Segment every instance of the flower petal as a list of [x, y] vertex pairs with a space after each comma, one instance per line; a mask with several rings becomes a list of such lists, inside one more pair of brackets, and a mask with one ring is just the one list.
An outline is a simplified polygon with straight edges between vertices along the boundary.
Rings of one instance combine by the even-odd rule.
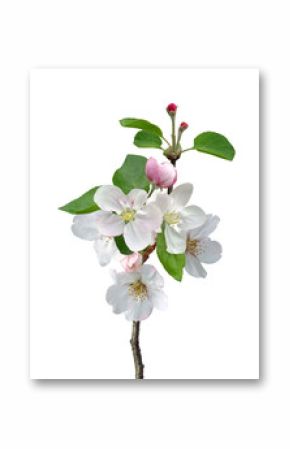
[[94, 200], [101, 209], [105, 211], [111, 211], [122, 212], [123, 206], [126, 202], [126, 196], [119, 187], [111, 185], [105, 185], [98, 188], [94, 196]]
[[166, 224], [164, 233], [166, 242], [167, 250], [169, 253], [174, 254], [180, 254], [185, 252], [186, 246], [186, 238], [185, 234], [181, 232], [177, 232], [173, 227]]
[[155, 231], [159, 230], [163, 220], [163, 216], [160, 210], [154, 203], [150, 203], [137, 213], [136, 216], [135, 220], [138, 224], [138, 226], [142, 227], [148, 231]]
[[128, 308], [129, 297], [128, 286], [113, 285], [108, 288], [106, 295], [106, 299], [109, 304], [113, 306], [113, 312], [118, 314], [124, 312], [129, 309]]
[[146, 202], [148, 195], [146, 191], [141, 189], [132, 189], [127, 196], [128, 207], [129, 207], [135, 210], [139, 210]]
[[199, 251], [197, 256], [200, 261], [206, 263], [214, 263], [218, 261], [221, 257], [222, 253], [222, 247], [219, 242], [215, 241], [210, 240], [212, 239], [207, 238], [200, 241], [198, 247], [199, 247]]
[[129, 308], [126, 314], [126, 316], [127, 320], [132, 321], [141, 321], [149, 317], [152, 312], [153, 308], [153, 305], [151, 300], [147, 299], [143, 301], [137, 301], [133, 299], [130, 299], [128, 305], [129, 303]]
[[205, 238], [209, 236], [216, 228], [220, 221], [219, 217], [215, 215], [209, 214], [207, 214], [207, 218], [204, 224], [195, 229], [190, 231], [189, 236], [191, 240], [197, 239], [196, 240]]
[[152, 243], [152, 232], [148, 231], [141, 221], [137, 219], [133, 221], [126, 224], [124, 228], [124, 238], [127, 245], [132, 251], [139, 251], [143, 249]]
[[188, 202], [192, 194], [193, 190], [193, 185], [190, 183], [185, 183], [180, 185], [174, 189], [170, 196], [173, 200], [174, 204], [176, 210], [179, 210], [183, 208]]
[[74, 235], [78, 237], [83, 239], [92, 241], [98, 238], [100, 234], [98, 230], [97, 225], [96, 213], [89, 213], [91, 214], [86, 214], [78, 215], [74, 217], [73, 222], [71, 229]]
[[158, 193], [156, 196], [154, 204], [159, 208], [162, 213], [163, 214], [168, 211], [172, 209], [171, 208], [173, 202], [169, 195], [166, 193]]
[[112, 212], [103, 211], [99, 211], [97, 212], [96, 213], [96, 217], [97, 227], [101, 234], [107, 236], [117, 236], [122, 234], [124, 229], [124, 223], [122, 219], [117, 215], [112, 213]]
[[159, 288], [159, 289], [164, 287], [164, 281], [162, 277], [157, 271], [154, 266], [153, 266], [149, 264], [144, 264], [146, 265], [143, 265], [140, 271], [141, 275], [141, 281], [147, 286], [149, 286], [153, 288]]
[[187, 272], [191, 275], [195, 277], [200, 277], [205, 278], [207, 274], [207, 273], [202, 266], [199, 260], [194, 256], [188, 253], [186, 253], [186, 261], [185, 268]]
[[200, 207], [196, 206], [189, 206], [185, 208], [179, 213], [182, 219], [182, 220], [180, 224], [180, 228], [184, 231], [192, 230], [193, 229], [202, 225], [206, 222], [207, 217], [205, 213]]
[[153, 304], [153, 306], [159, 310], [166, 310], [168, 305], [167, 296], [162, 290], [158, 289], [151, 289], [150, 287], [149, 292], [149, 297], [151, 300]]
[[102, 236], [95, 240], [94, 247], [97, 254], [98, 259], [101, 266], [105, 266], [110, 263], [110, 262], [117, 251], [117, 248], [114, 239], [111, 237], [109, 237]]

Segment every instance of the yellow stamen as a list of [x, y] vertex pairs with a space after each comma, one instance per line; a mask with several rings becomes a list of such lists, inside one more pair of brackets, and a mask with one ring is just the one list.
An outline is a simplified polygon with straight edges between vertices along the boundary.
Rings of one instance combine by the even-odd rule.
[[196, 256], [198, 254], [199, 250], [198, 240], [187, 240], [186, 249], [189, 253]]
[[124, 222], [127, 223], [134, 220], [136, 212], [132, 209], [124, 209], [120, 215]]
[[129, 292], [133, 297], [136, 301], [143, 301], [147, 299], [147, 287], [139, 280], [129, 285]]
[[176, 212], [167, 212], [166, 214], [165, 212], [164, 218], [165, 222], [170, 225], [178, 224], [180, 221], [180, 215]]

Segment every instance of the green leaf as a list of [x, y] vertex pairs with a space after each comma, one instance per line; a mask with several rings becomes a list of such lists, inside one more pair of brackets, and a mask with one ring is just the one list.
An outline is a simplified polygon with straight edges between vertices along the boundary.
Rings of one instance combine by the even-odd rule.
[[183, 269], [185, 265], [185, 254], [171, 254], [167, 252], [166, 247], [166, 243], [164, 234], [163, 232], [158, 234], [157, 239], [157, 254], [161, 263], [165, 269], [172, 277], [178, 281], [182, 280], [183, 273]]
[[210, 154], [221, 158], [229, 160], [233, 160], [235, 155], [235, 151], [233, 147], [226, 137], [220, 134], [213, 132], [204, 132], [195, 137], [194, 142], [194, 149], [204, 153]]
[[121, 236], [114, 237], [117, 247], [121, 253], [121, 254], [126, 255], [132, 254], [132, 252], [128, 247], [125, 242], [123, 235], [119, 235]]
[[113, 184], [121, 188], [124, 193], [127, 194], [134, 188], [145, 189], [143, 190], [149, 191], [150, 183], [145, 173], [145, 167], [147, 160], [145, 157], [137, 155], [127, 155], [124, 162], [120, 168], [116, 170], [113, 176]]
[[99, 186], [97, 186], [88, 191], [82, 195], [78, 198], [75, 199], [61, 207], [58, 209], [75, 215], [81, 214], [85, 214], [89, 213], [94, 212], [100, 209], [94, 201], [94, 195]]
[[161, 137], [162, 137], [162, 130], [156, 125], [155, 125], [148, 121], [143, 119], [129, 118], [125, 118], [120, 120], [120, 122], [121, 126], [129, 128], [134, 128], [143, 130], [148, 131], [152, 133]]
[[138, 147], [143, 148], [161, 148], [162, 141], [160, 137], [147, 131], [139, 131], [135, 136], [134, 140], [134, 144]]

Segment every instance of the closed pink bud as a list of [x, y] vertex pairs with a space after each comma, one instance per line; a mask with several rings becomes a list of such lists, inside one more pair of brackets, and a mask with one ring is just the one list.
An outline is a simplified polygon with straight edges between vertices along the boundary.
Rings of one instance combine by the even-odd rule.
[[126, 272], [132, 272], [136, 271], [141, 267], [142, 263], [142, 256], [140, 253], [136, 252], [124, 257], [121, 261], [121, 264]]
[[168, 161], [162, 163], [158, 163], [157, 159], [150, 157], [146, 164], [146, 175], [150, 181], [160, 188], [168, 188], [172, 186], [176, 182], [177, 178], [177, 172], [175, 167]]
[[166, 109], [169, 114], [175, 114], [177, 109], [177, 105], [173, 103], [170, 103], [167, 107]]
[[180, 125], [180, 130], [183, 131], [187, 129], [189, 125], [185, 122], [182, 122]]

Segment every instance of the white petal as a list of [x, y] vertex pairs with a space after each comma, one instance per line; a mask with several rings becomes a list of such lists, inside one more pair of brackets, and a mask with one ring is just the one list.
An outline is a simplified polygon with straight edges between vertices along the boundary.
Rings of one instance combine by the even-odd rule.
[[185, 268], [187, 272], [191, 275], [195, 277], [201, 277], [205, 278], [207, 274], [200, 262], [196, 257], [188, 253], [186, 253], [186, 263]]
[[214, 263], [218, 261], [221, 257], [222, 251], [222, 247], [219, 242], [215, 241], [212, 241], [211, 239], [205, 239], [200, 241], [198, 246], [199, 248], [198, 254], [197, 256], [200, 261], [206, 263]]
[[124, 228], [124, 239], [128, 247], [133, 251], [139, 251], [151, 244], [152, 240], [152, 232], [145, 229], [140, 220], [134, 220], [134, 221], [127, 223]]
[[159, 208], [162, 213], [163, 214], [168, 211], [171, 210], [171, 206], [173, 201], [171, 200], [170, 195], [169, 195], [166, 193], [158, 193], [155, 200], [155, 203], [152, 204], [155, 204]]
[[114, 239], [110, 237], [106, 237], [102, 236], [95, 241], [94, 246], [99, 262], [101, 266], [105, 266], [110, 263], [110, 262], [117, 251], [117, 248]]
[[207, 218], [206, 214], [205, 213], [202, 209], [197, 206], [188, 206], [181, 211], [180, 214], [182, 221], [180, 224], [180, 228], [185, 231], [191, 230], [204, 224]]
[[152, 312], [153, 308], [153, 305], [151, 301], [152, 300], [136, 301], [132, 299], [130, 300], [129, 301], [129, 308], [127, 313], [126, 314], [126, 318], [130, 321], [141, 321], [149, 317]]
[[208, 213], [205, 223], [201, 226], [191, 231], [189, 235], [190, 239], [194, 240], [195, 239], [202, 239], [208, 237], [216, 228], [220, 221], [219, 217], [215, 215], [209, 214]]
[[128, 309], [129, 295], [128, 291], [128, 287], [124, 286], [116, 285], [112, 285], [112, 286], [108, 288], [106, 295], [106, 299], [109, 304], [113, 306], [113, 312], [116, 313], [121, 313], [127, 310]]
[[141, 279], [144, 284], [153, 288], [163, 288], [164, 284], [164, 281], [162, 277], [152, 265], [148, 264], [144, 264], [140, 270], [141, 275]]
[[115, 274], [115, 278], [117, 283], [121, 285], [129, 285], [140, 279], [141, 276], [139, 272], [120, 272]]
[[180, 254], [185, 252], [186, 246], [186, 238], [185, 234], [177, 232], [173, 227], [166, 224], [164, 233], [166, 242], [167, 251], [172, 254]]
[[100, 234], [97, 227], [96, 213], [92, 213], [90, 214], [86, 214], [78, 215], [74, 217], [73, 222], [71, 229], [74, 235], [75, 235], [80, 238], [87, 240], [95, 240]]
[[137, 210], [141, 208], [146, 202], [148, 195], [146, 191], [141, 189], [132, 189], [127, 196], [127, 201], [128, 207], [133, 208], [131, 209]]
[[111, 185], [106, 185], [98, 188], [94, 196], [94, 200], [101, 209], [105, 211], [112, 211], [121, 212], [123, 208], [123, 204], [126, 203], [126, 196], [119, 187]]
[[137, 213], [136, 216], [135, 220], [138, 224], [138, 226], [142, 227], [147, 230], [152, 232], [153, 231], [157, 231], [160, 227], [162, 223], [163, 219], [163, 216], [160, 210], [154, 203], [150, 203]]
[[182, 209], [188, 202], [192, 194], [193, 190], [193, 185], [189, 183], [184, 183], [175, 188], [171, 194], [170, 195], [174, 202], [175, 208], [177, 210]]
[[166, 310], [168, 305], [167, 299], [167, 295], [162, 291], [164, 290], [156, 289], [149, 289], [149, 297], [151, 300], [153, 304], [153, 306], [159, 310]]
[[124, 229], [124, 223], [122, 219], [117, 215], [111, 212], [101, 211], [97, 211], [96, 214], [97, 227], [101, 234], [107, 236], [117, 236], [122, 234]]

